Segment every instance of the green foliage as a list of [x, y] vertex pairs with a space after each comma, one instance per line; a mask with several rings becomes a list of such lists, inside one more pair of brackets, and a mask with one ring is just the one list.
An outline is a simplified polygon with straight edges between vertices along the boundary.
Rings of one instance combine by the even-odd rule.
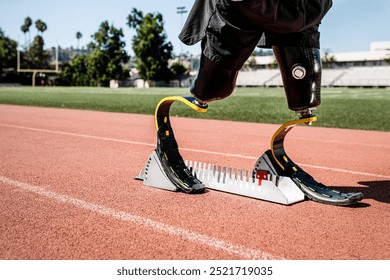
[[49, 63], [50, 59], [49, 54], [48, 52], [44, 50], [44, 42], [43, 38], [39, 35], [37, 35], [34, 39], [33, 43], [30, 47], [28, 52], [29, 60], [29, 68], [36, 69], [48, 69], [49, 67]]
[[242, 70], [246, 71], [255, 70], [259, 67], [258, 66], [256, 60], [256, 53], [254, 50], [251, 55], [244, 64], [242, 68]]
[[41, 34], [48, 29], [47, 28], [46, 22], [45, 24], [42, 20], [38, 19], [35, 23], [35, 25], [39, 33], [40, 34]]
[[[38, 31], [38, 35], [34, 39], [32, 44], [25, 44], [25, 51], [21, 55], [21, 68], [34, 69], [45, 69], [49, 68], [49, 64], [50, 58], [48, 52], [44, 50], [44, 41], [42, 36], [43, 32], [47, 30], [47, 25], [42, 20], [38, 19], [35, 23], [35, 25]], [[32, 20], [30, 17], [26, 17], [24, 24], [21, 27], [21, 29], [25, 34], [30, 31], [30, 27], [32, 24]]]
[[132, 39], [133, 50], [136, 56], [136, 67], [139, 72], [140, 77], [145, 80], [152, 80], [156, 81], [161, 80], [169, 80], [172, 76], [172, 74], [168, 67], [168, 62], [172, 57], [173, 48], [171, 43], [166, 41], [167, 37], [164, 31], [163, 16], [159, 13], [154, 13], [156, 14], [149, 13], [144, 16], [142, 12], [134, 8], [128, 18], [128, 23], [129, 27], [136, 30], [136, 34]]
[[3, 32], [0, 27], [0, 75], [4, 70], [5, 69], [12, 68], [16, 69], [16, 65], [17, 45], [16, 41], [13, 40], [5, 36]]
[[78, 40], [82, 38], [82, 33], [80, 32], [76, 32], [76, 37]]
[[25, 34], [25, 45], [26, 49], [27, 47], [26, 33], [29, 33], [30, 29], [30, 27], [32, 24], [32, 19], [30, 17], [26, 17], [24, 23], [21, 27], [21, 31]]
[[22, 32], [24, 28], [25, 30], [26, 28], [26, 32], [29, 32], [29, 29], [32, 24], [32, 19], [30, 17], [26, 17], [24, 23], [22, 27]]
[[99, 30], [93, 35], [94, 41], [88, 46], [93, 50], [90, 56], [78, 56], [69, 64], [64, 67], [61, 79], [67, 84], [75, 86], [108, 86], [111, 79], [120, 80], [125, 78], [126, 73], [124, 70], [122, 65], [128, 61], [129, 57], [124, 49], [125, 45], [125, 41], [122, 41], [123, 33], [122, 29], [118, 29], [111, 25], [105, 20], [100, 26]]
[[90, 86], [91, 80], [88, 71], [89, 57], [84, 55], [82, 56], [78, 56], [73, 59], [70, 66], [69, 64], [64, 67], [64, 70], [62, 74], [62, 79], [66, 80], [68, 84], [69, 85], [73, 85], [73, 84], [81, 86]]
[[111, 79], [119, 80], [124, 78], [123, 73], [122, 64], [128, 62], [129, 57], [124, 49], [126, 43], [120, 39], [124, 37], [122, 29], [116, 29], [113, 25], [110, 26], [106, 20], [101, 25], [98, 32], [96, 32], [93, 36], [96, 42], [91, 57], [91, 68], [89, 69], [90, 73], [95, 75], [95, 79], [98, 85], [108, 86]]
[[174, 75], [179, 76], [185, 74], [188, 70], [183, 64], [179, 63], [175, 63], [173, 64], [172, 64], [170, 68]]
[[334, 66], [337, 62], [334, 56], [335, 55], [330, 55], [330, 51], [327, 49], [325, 49], [324, 54], [323, 54], [321, 59], [322, 61], [322, 66], [324, 69], [328, 69], [334, 67]]

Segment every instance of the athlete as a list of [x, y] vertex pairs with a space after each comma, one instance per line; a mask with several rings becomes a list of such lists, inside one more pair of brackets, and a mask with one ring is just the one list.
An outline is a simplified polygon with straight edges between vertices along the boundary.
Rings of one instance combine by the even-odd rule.
[[[228, 97], [233, 92], [239, 71], [256, 47], [272, 48], [278, 63], [282, 78], [289, 108], [299, 114], [301, 118], [307, 118], [312, 116], [315, 109], [320, 105], [321, 81], [320, 37], [319, 26], [321, 21], [332, 5], [332, 0], [196, 0], [192, 8], [179, 37], [184, 44], [191, 45], [201, 42], [202, 49], [200, 66], [196, 77], [190, 89], [198, 105], [206, 107], [208, 102], [222, 99]], [[357, 193], [342, 194], [317, 183], [311, 185], [311, 177], [305, 172], [296, 183], [300, 184], [301, 180], [310, 182], [299, 187], [312, 199], [325, 203], [345, 205], [362, 199], [362, 193]], [[184, 164], [178, 152], [177, 144], [173, 137], [160, 134], [158, 138], [158, 150], [167, 156], [162, 159], [169, 168], [177, 173], [189, 173]], [[203, 191], [204, 187], [196, 178], [188, 177], [186, 180], [178, 180], [178, 187], [189, 194]], [[187, 176], [182, 174], [182, 179]], [[292, 174], [282, 174], [288, 176]]]

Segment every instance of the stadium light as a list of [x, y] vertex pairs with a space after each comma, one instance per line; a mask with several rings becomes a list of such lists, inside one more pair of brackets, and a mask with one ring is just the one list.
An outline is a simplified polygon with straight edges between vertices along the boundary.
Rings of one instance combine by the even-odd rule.
[[[188, 12], [186, 8], [187, 7], [181, 6], [179, 7], [177, 7], [177, 14], [180, 14], [181, 18], [181, 28], [183, 25], [183, 15], [187, 13]], [[183, 44], [182, 41], [180, 45], [181, 47], [179, 55], [179, 61], [181, 64], [181, 58], [183, 51]]]

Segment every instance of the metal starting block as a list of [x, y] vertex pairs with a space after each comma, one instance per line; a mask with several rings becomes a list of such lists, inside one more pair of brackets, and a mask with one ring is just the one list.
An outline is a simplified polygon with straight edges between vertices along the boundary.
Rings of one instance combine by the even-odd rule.
[[[178, 100], [198, 112], [205, 112], [207, 109], [207, 105], [198, 104], [194, 97], [177, 97], [175, 96], [162, 99], [156, 107], [155, 117], [158, 141], [157, 142], [157, 147], [150, 155], [146, 164], [136, 179], [143, 180], [144, 185], [157, 188], [173, 191], [177, 191], [181, 189], [177, 185], [179, 183], [186, 186], [188, 178], [193, 178], [209, 189], [240, 195], [287, 205], [305, 200], [304, 194], [290, 178], [277, 174], [274, 169], [266, 164], [259, 167], [259, 163], [251, 172], [203, 163], [190, 161], [182, 161], [183, 165], [178, 169], [178, 165], [167, 166], [162, 164], [162, 160], [166, 159], [169, 160], [165, 150], [159, 151], [159, 146], [161, 150], [161, 141], [165, 141], [172, 144], [167, 146], [176, 163], [180, 163], [181, 156], [180, 156], [177, 144], [173, 135], [173, 130], [170, 124], [169, 112], [171, 105]], [[168, 172], [178, 175], [175, 180], [179, 181], [174, 183], [167, 173]], [[262, 156], [268, 160], [267, 153]]]
[[[189, 161], [186, 160], [186, 164], [192, 174], [205, 184], [206, 188], [238, 195], [264, 200], [281, 204], [288, 205], [305, 200], [304, 194], [289, 177], [280, 176], [273, 173], [272, 170], [258, 170], [253, 174], [247, 170], [242, 170], [233, 168], [229, 168], [205, 163]], [[159, 158], [154, 150], [149, 157], [145, 166], [139, 175], [135, 179], [143, 180], [144, 185], [157, 188], [173, 191], [178, 191], [178, 189], [168, 178], [164, 172]]]

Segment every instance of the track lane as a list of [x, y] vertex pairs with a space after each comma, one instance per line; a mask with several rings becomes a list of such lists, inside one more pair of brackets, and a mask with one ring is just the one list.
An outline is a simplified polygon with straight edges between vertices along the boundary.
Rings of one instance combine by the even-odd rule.
[[[388, 234], [383, 232], [383, 222], [390, 221], [387, 212], [389, 200], [388, 195], [380, 196], [385, 187], [372, 193], [365, 202], [370, 207], [350, 208], [341, 208], [306, 202], [287, 207], [266, 202], [210, 191], [203, 195], [191, 196], [144, 187], [132, 178], [143, 164], [152, 148], [134, 143], [120, 142], [44, 132], [0, 126], [2, 145], [1, 153], [6, 155], [6, 164], [1, 164], [2, 176], [39, 186], [48, 186], [51, 191], [135, 215], [140, 215], [167, 224], [223, 240], [241, 246], [268, 253], [278, 257], [304, 259], [387, 258], [382, 246], [388, 244]], [[127, 139], [131, 142], [154, 143], [154, 128], [143, 127], [151, 124], [152, 118], [148, 116], [8, 106], [1, 106], [0, 121], [12, 125], [103, 137], [111, 139]], [[182, 147], [190, 147], [182, 153], [191, 158], [200, 158], [205, 161], [251, 168], [253, 160], [246, 158], [229, 158], [225, 155], [198, 153], [193, 147], [199, 147], [199, 140], [209, 151], [218, 151], [214, 144], [197, 135], [185, 137], [188, 132], [186, 124], [191, 123], [191, 128], [214, 126], [213, 138], [223, 138], [229, 135], [222, 150], [228, 154], [242, 143], [237, 143], [237, 128], [245, 125], [236, 123], [205, 121], [175, 119], [178, 138]], [[154, 258], [149, 254], [141, 252], [143, 246], [150, 248], [149, 242], [161, 245], [162, 258], [207, 258], [235, 258], [211, 249], [206, 250], [204, 254], [197, 252], [201, 245], [179, 240], [180, 246], [175, 246], [176, 240], [143, 236], [146, 241], [133, 249], [148, 258]], [[328, 171], [314, 168], [315, 175], [332, 181], [338, 187], [370, 190], [377, 188], [358, 184], [359, 181], [378, 182], [379, 178], [369, 178], [364, 174], [346, 174], [335, 172], [329, 179]], [[257, 132], [258, 124], [248, 124], [249, 128], [242, 128], [248, 144], [248, 151], [240, 150], [243, 155], [251, 155], [252, 150], [259, 150]], [[86, 228], [78, 227], [74, 235], [85, 243], [94, 243], [82, 234], [95, 226], [92, 221]], [[382, 169], [369, 165], [368, 171], [387, 176], [388, 169]], [[339, 157], [323, 152], [319, 158], [330, 163]], [[122, 230], [128, 235], [137, 230], [127, 223]], [[108, 258], [116, 258], [120, 252], [101, 252]], [[277, 126], [266, 125], [261, 131], [269, 132]], [[389, 142], [378, 140], [376, 135], [374, 144], [383, 145]], [[119, 238], [118, 243], [126, 245], [126, 239]], [[295, 144], [294, 137], [290, 137], [292, 148]], [[113, 222], [108, 220], [106, 227], [110, 228]], [[373, 157], [372, 153], [363, 152], [365, 156]], [[378, 133], [384, 140], [388, 134]], [[60, 216], [63, 211], [59, 206], [57, 210]], [[366, 139], [370, 133], [362, 132]], [[118, 225], [111, 229], [118, 232]], [[362, 156], [358, 156], [356, 161], [362, 160]], [[220, 136], [215, 127], [222, 131]], [[363, 245], [356, 247], [356, 241]], [[47, 121], [47, 115], [53, 116]], [[39, 205], [47, 203], [41, 200]], [[68, 256], [73, 254], [71, 249]]]

